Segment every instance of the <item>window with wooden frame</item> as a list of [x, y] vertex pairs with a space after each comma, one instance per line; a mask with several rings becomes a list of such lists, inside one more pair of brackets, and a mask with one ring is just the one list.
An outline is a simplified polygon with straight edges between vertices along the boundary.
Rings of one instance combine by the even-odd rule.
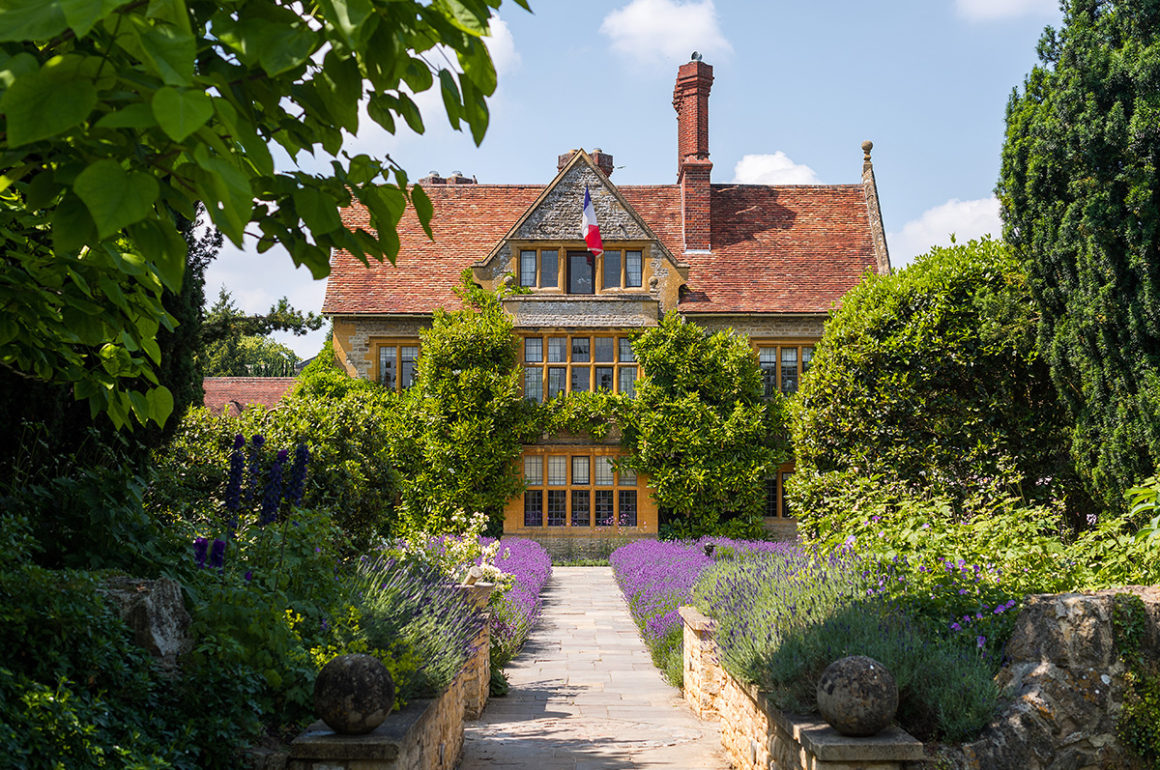
[[638, 505], [647, 491], [639, 482], [636, 473], [627, 469], [616, 470], [614, 464], [619, 455], [609, 452], [569, 451], [562, 447], [541, 453], [525, 455], [523, 462], [526, 487], [524, 498], [524, 527], [554, 527], [605, 531], [638, 526]]
[[548, 334], [522, 337], [525, 399], [536, 401], [544, 401], [566, 392], [606, 391], [634, 395], [638, 369], [628, 336], [611, 333], [569, 334]]
[[602, 255], [594, 255], [583, 249], [565, 249], [555, 246], [548, 248], [516, 248], [515, 269], [521, 287], [553, 290], [569, 294], [597, 294], [609, 291], [641, 289], [644, 279], [644, 247], [607, 247]]
[[766, 479], [766, 490], [764, 515], [768, 518], [792, 518], [792, 514], [785, 497], [785, 490], [786, 484], [794, 469], [792, 464], [780, 467], [775, 475]]
[[414, 338], [410, 339], [381, 340], [373, 342], [374, 356], [374, 364], [373, 379], [386, 388], [399, 391], [409, 388], [414, 383], [419, 353], [419, 340]]
[[764, 396], [769, 397], [778, 392], [788, 395], [794, 393], [800, 385], [802, 375], [808, 370], [812, 359], [814, 348], [814, 344], [786, 344], [755, 342], [754, 346], [757, 350], [760, 368], [762, 373]]

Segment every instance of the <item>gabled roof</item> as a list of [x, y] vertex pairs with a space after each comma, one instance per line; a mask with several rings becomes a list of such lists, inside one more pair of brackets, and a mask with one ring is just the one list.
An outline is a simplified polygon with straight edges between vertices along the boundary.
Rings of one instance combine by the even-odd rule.
[[[877, 268], [865, 191], [861, 184], [787, 186], [715, 184], [711, 186], [712, 248], [709, 253], [684, 253], [679, 186], [617, 186], [610, 184], [673, 255], [689, 265], [689, 278], [678, 309], [684, 313], [824, 313], [867, 272]], [[434, 242], [429, 241], [409, 208], [398, 226], [401, 246], [396, 266], [373, 263], [369, 269], [345, 252], [334, 253], [323, 312], [329, 314], [426, 314], [438, 307], [459, 307], [453, 292], [462, 271], [486, 257], [547, 189], [544, 185], [462, 185], [425, 186], [433, 205]], [[368, 227], [368, 214], [358, 204], [343, 213], [346, 224]]]
[[204, 405], [212, 414], [221, 414], [225, 412], [232, 415], [237, 415], [249, 405], [256, 404], [271, 410], [277, 404], [296, 382], [294, 377], [207, 377], [202, 380], [205, 394]]

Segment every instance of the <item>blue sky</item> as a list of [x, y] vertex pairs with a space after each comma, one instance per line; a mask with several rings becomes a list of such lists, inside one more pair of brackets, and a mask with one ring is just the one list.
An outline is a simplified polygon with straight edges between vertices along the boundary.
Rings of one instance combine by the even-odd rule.
[[[533, 14], [506, 2], [489, 42], [500, 84], [491, 103], [491, 125], [481, 146], [449, 128], [436, 93], [419, 94], [428, 131], [388, 135], [368, 120], [347, 148], [389, 154], [416, 179], [430, 171], [459, 171], [484, 183], [548, 183], [556, 173], [556, 156], [573, 147], [600, 148], [615, 156], [614, 184], [673, 183], [676, 177], [676, 121], [671, 99], [677, 67], [696, 49], [715, 70], [710, 106], [710, 149], [714, 182], [853, 183], [860, 179], [862, 140], [874, 141], [873, 158], [892, 263], [898, 267], [955, 232], [960, 240], [1001, 230], [993, 194], [1000, 161], [1006, 100], [1036, 62], [1035, 47], [1045, 25], [1058, 26], [1061, 16], [1056, 0], [839, 0], [743, 2], [739, 0], [592, 0], [586, 3], [532, 0]], [[246, 311], [263, 311], [284, 294], [300, 309], [319, 311], [325, 289], [278, 248], [259, 256], [252, 247], [240, 250], [228, 244], [206, 275], [210, 302], [224, 284]], [[279, 338], [304, 358], [315, 354], [323, 342], [321, 334]], [[302, 168], [313, 170], [313, 158], [301, 156]]]

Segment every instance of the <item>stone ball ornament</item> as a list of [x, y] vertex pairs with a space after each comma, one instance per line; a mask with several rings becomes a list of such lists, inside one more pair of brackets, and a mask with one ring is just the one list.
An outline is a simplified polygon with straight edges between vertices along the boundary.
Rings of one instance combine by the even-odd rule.
[[826, 668], [819, 680], [816, 692], [818, 709], [824, 720], [843, 735], [855, 737], [873, 736], [890, 725], [897, 710], [899, 700], [897, 684], [893, 676], [881, 662], [866, 656], [850, 656], [835, 661]]
[[364, 654], [348, 654], [335, 657], [323, 667], [316, 680], [314, 691], [314, 707], [316, 715], [337, 734], [358, 735], [371, 732], [383, 722], [391, 710], [395, 697], [395, 685], [389, 672], [378, 658]]

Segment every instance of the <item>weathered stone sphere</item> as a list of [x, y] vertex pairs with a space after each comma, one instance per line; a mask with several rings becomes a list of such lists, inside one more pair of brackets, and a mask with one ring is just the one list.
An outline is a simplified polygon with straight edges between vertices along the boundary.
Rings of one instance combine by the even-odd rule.
[[849, 736], [873, 736], [891, 724], [898, 707], [898, 689], [894, 678], [882, 663], [865, 656], [851, 656], [834, 661], [826, 668], [819, 680], [816, 693], [818, 709], [823, 718], [841, 734]]
[[378, 658], [363, 654], [349, 654], [335, 657], [323, 667], [316, 680], [314, 692], [314, 707], [316, 715], [337, 733], [354, 735], [368, 733], [381, 724], [390, 712], [395, 699], [395, 686], [390, 674]]

